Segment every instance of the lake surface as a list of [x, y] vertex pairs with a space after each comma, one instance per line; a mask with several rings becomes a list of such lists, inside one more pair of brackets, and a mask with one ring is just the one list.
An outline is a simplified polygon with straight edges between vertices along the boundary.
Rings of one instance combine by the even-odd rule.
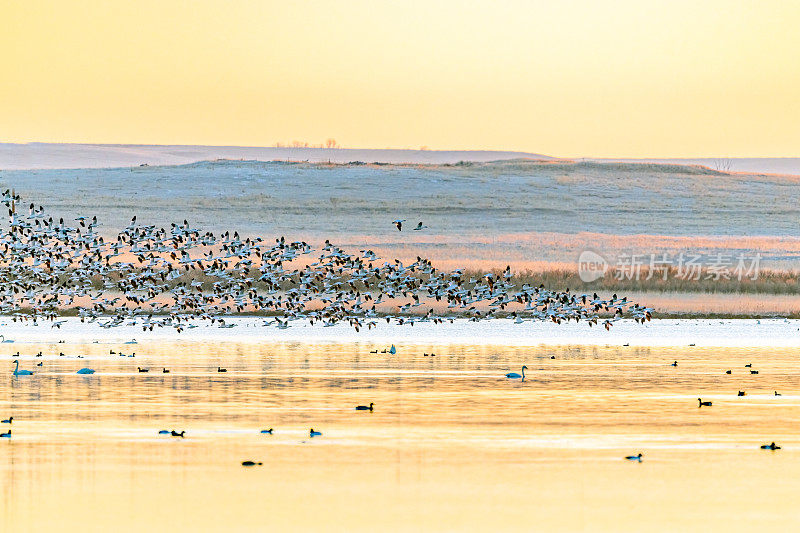
[[[14, 332], [16, 342], [0, 344], [0, 418], [14, 415], [12, 439], [0, 439], [0, 531], [262, 531], [271, 530], [374, 531], [378, 530], [663, 531], [790, 531], [800, 525], [796, 496], [800, 490], [800, 347], [756, 347], [572, 345], [531, 346], [465, 342], [452, 334], [432, 343], [396, 342], [397, 355], [369, 353], [390, 346], [374, 336], [361, 341], [300, 339], [236, 341], [236, 329], [225, 339], [141, 337], [135, 346], [85, 326], [83, 342], [67, 334], [62, 344], [42, 327]], [[33, 377], [13, 377], [10, 372], [18, 350], [21, 367], [37, 371]], [[527, 364], [525, 382], [502, 378]], [[186, 430], [185, 438], [157, 435], [160, 429]], [[774, 440], [785, 448], [771, 453], [758, 447]], [[355, 412], [354, 405], [375, 402], [375, 412]], [[642, 464], [623, 460], [623, 455], [644, 453]], [[96, 369], [95, 376], [75, 375], [82, 366]], [[712, 407], [697, 408], [697, 397], [714, 402]], [[242, 467], [242, 460], [262, 461], [264, 466]], [[310, 439], [307, 431], [313, 427], [324, 435]], [[134, 358], [111, 355], [109, 351], [137, 354]], [[273, 436], [258, 432], [273, 427]]]

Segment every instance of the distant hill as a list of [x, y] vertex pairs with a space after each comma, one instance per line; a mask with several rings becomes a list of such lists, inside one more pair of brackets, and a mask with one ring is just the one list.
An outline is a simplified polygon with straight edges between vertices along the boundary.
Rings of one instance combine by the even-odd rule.
[[0, 169], [12, 170], [25, 169], [111, 168], [147, 165], [177, 165], [218, 159], [268, 161], [280, 160], [345, 163], [354, 161], [388, 163], [446, 164], [462, 161], [481, 162], [522, 158], [542, 160], [554, 159], [544, 155], [522, 152], [498, 151], [444, 151], [432, 150], [312, 148], [168, 145], [59, 144], [55, 143], [32, 143], [22, 144], [0, 143]]

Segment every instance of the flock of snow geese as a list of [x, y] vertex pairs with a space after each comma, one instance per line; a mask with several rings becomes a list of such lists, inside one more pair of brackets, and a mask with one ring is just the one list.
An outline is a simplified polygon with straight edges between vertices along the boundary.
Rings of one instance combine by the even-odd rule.
[[[17, 211], [21, 198], [7, 189], [0, 200], [8, 208], [10, 224], [0, 232], [0, 313], [19, 321], [51, 321], [53, 327], [60, 328], [67, 310], [86, 321], [108, 328], [124, 325], [140, 325], [145, 331], [169, 326], [180, 332], [204, 320], [221, 327], [234, 327], [224, 317], [240, 312], [264, 315], [264, 324], [285, 328], [298, 319], [329, 326], [344, 322], [357, 329], [374, 327], [379, 320], [412, 325], [417, 322], [440, 322], [458, 317], [476, 320], [509, 317], [520, 323], [530, 319], [558, 323], [574, 320], [608, 328], [624, 315], [643, 323], [651, 318], [651, 310], [614, 295], [609, 299], [528, 285], [515, 286], [510, 268], [501, 273], [488, 273], [468, 279], [463, 270], [441, 271], [420, 256], [410, 265], [397, 260], [382, 262], [373, 251], [364, 249], [353, 255], [327, 241], [318, 253], [306, 241], [288, 242], [282, 236], [271, 243], [261, 238], [241, 238], [237, 231], [217, 235], [194, 228], [185, 220], [168, 228], [137, 224], [136, 217], [116, 235], [101, 234], [96, 216], [79, 216], [73, 226], [46, 214], [44, 207], [31, 204], [27, 215]], [[403, 221], [394, 221], [399, 230]]]

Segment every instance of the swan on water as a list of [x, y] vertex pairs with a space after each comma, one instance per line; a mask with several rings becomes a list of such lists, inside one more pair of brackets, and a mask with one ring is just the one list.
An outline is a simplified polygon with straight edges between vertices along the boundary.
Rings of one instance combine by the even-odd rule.
[[13, 371], [13, 375], [18, 376], [29, 375], [33, 375], [33, 372], [28, 370], [19, 370], [19, 360], [15, 360], [15, 370]]
[[525, 378], [525, 371], [528, 367], [524, 365], [523, 364], [521, 371], [522, 373], [520, 374], [513, 372], [508, 373], [504, 376], [509, 379], [517, 379], [521, 378], [523, 382]]

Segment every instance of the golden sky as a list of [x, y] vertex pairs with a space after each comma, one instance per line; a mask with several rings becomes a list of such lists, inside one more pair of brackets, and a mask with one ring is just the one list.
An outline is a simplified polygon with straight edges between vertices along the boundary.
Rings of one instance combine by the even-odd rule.
[[69, 1], [3, 0], [0, 9], [0, 142], [34, 141], [167, 144], [266, 145], [295, 140], [319, 143], [332, 136], [345, 147], [523, 150], [554, 155], [612, 157], [800, 156], [800, 1], [677, 0], [417, 1], [344, 0], [330, 1], [235, 1], [193, 0]]

